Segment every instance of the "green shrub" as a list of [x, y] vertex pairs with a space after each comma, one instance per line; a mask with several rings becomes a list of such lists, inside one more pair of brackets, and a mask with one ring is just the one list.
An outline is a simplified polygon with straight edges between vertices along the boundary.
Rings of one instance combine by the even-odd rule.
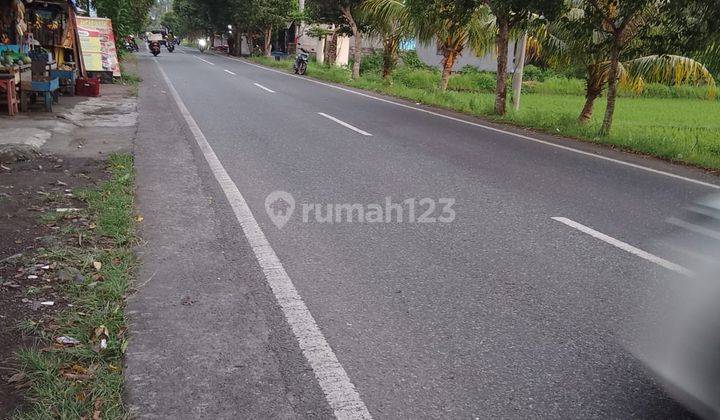
[[530, 93], [549, 94], [574, 95], [584, 95], [585, 91], [585, 82], [580, 79], [560, 77], [561, 76], [550, 76], [542, 82], [534, 82], [526, 83], [524, 87], [526, 91]]
[[553, 72], [546, 70], [528, 63], [524, 68], [523, 75], [523, 80], [534, 81], [544, 81], [548, 74]]
[[397, 70], [393, 73], [393, 80], [397, 83], [399, 83], [407, 87], [421, 89], [427, 89], [429, 90], [434, 88], [439, 84], [440, 78], [439, 72], [435, 70], [423, 70], [404, 67]]
[[459, 72], [459, 74], [473, 74], [481, 72], [478, 68], [470, 64], [466, 64], [468, 65], [463, 66]]
[[464, 72], [451, 76], [448, 86], [450, 90], [458, 91], [477, 92], [493, 92], [496, 86], [496, 78], [494, 73], [475, 71]]
[[416, 50], [408, 50], [410, 51], [405, 51], [400, 54], [400, 58], [403, 66], [412, 69], [429, 69], [430, 67], [423, 62], [419, 57]]
[[360, 69], [361, 74], [371, 73], [375, 73], [380, 72], [383, 66], [383, 54], [380, 52], [376, 52], [368, 55], [364, 55], [361, 62]]

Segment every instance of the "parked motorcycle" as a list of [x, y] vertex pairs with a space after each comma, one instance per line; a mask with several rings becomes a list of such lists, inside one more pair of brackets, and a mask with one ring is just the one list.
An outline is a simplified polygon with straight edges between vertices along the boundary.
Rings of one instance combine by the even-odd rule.
[[151, 41], [149, 44], [149, 48], [151, 53], [155, 56], [157, 57], [160, 53], [161, 52], [160, 48], [160, 44], [159, 41]]
[[295, 74], [304, 75], [306, 72], [310, 53], [301, 47], [301, 51], [298, 55], [295, 61], [293, 68]]
[[139, 51], [139, 47], [135, 41], [135, 39], [131, 36], [125, 38], [124, 43], [124, 47], [126, 51], [131, 52], [135, 52]]

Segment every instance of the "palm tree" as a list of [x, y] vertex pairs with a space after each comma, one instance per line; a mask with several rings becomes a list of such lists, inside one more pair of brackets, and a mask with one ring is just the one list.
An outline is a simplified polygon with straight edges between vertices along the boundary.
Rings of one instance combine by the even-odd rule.
[[[596, 29], [591, 22], [585, 19], [585, 12], [581, 7], [583, 2], [575, 0], [575, 7], [563, 17], [547, 25], [542, 26], [534, 32], [532, 45], [540, 49], [533, 54], [540, 54], [556, 66], [576, 65], [586, 68], [586, 83], [585, 104], [578, 118], [580, 123], [587, 123], [592, 115], [595, 101], [603, 92], [611, 79], [612, 58], [607, 33]], [[620, 85], [640, 91], [646, 82], [653, 82], [680, 85], [684, 84], [704, 85], [708, 86], [708, 97], [713, 98], [716, 91], [715, 81], [706, 67], [701, 63], [690, 58], [676, 55], [663, 54], [646, 56], [622, 61], [618, 58], [614, 78]], [[614, 107], [614, 96], [608, 99]]]
[[411, 36], [414, 31], [413, 24], [404, 2], [397, 0], [367, 0], [363, 5], [363, 10], [370, 25], [370, 33], [382, 39], [383, 47], [383, 65], [382, 74], [383, 78], [387, 78], [391, 73], [398, 61], [399, 49], [400, 43]]
[[492, 28], [494, 23], [488, 9], [480, 4], [473, 8], [469, 9], [460, 6], [453, 0], [366, 0], [366, 9], [390, 26], [395, 22], [401, 28], [406, 28], [415, 35], [419, 42], [426, 44], [436, 41], [440, 52], [443, 56], [442, 63], [442, 75], [439, 86], [442, 91], [446, 91], [452, 70], [458, 58], [468, 46], [477, 51], [489, 51], [493, 46], [494, 33]]

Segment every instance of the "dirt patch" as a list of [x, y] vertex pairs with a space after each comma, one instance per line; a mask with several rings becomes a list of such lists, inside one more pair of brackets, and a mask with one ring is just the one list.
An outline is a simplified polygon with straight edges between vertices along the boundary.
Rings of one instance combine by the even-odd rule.
[[20, 392], [24, 384], [22, 378], [12, 376], [17, 372], [13, 354], [21, 348], [33, 345], [32, 341], [23, 331], [32, 330], [34, 325], [42, 325], [52, 314], [68, 305], [55, 290], [55, 283], [68, 273], [61, 273], [56, 267], [39, 259], [42, 251], [52, 245], [53, 241], [62, 240], [62, 232], [56, 222], [63, 218], [66, 224], [83, 223], [83, 220], [74, 220], [73, 209], [81, 206], [81, 202], [75, 199], [72, 192], [75, 188], [93, 186], [107, 179], [102, 162], [94, 159], [41, 156], [31, 160], [15, 164], [4, 164], [0, 171], [0, 239], [0, 326], [0, 384], [0, 413], [11, 413], [23, 403]]

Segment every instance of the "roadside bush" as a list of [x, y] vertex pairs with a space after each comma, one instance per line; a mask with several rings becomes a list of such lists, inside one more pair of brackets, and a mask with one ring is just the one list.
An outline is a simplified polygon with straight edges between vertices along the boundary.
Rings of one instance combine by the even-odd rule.
[[524, 83], [524, 88], [527, 93], [550, 94], [573, 95], [584, 95], [585, 89], [585, 82], [580, 79], [572, 79], [556, 76], [552, 76], [541, 82], [533, 82], [531, 79], [529, 83]]
[[396, 70], [393, 74], [393, 80], [398, 83], [411, 88], [432, 90], [439, 84], [440, 76], [439, 72], [436, 70], [426, 70], [403, 67]]
[[423, 62], [419, 57], [416, 50], [411, 50], [407, 51], [401, 52], [400, 57], [403, 66], [412, 69], [429, 69], [430, 67]]
[[472, 71], [462, 72], [452, 76], [449, 81], [448, 88], [455, 91], [478, 92], [493, 92], [496, 85], [496, 78], [494, 73], [482, 72], [476, 69]]
[[383, 64], [383, 56], [382, 52], [375, 52], [371, 54], [364, 55], [361, 62], [360, 69], [361, 74], [372, 73], [376, 73], [381, 71]]
[[527, 64], [524, 68], [523, 75], [523, 79], [530, 81], [544, 81], [548, 75], [548, 73], [552, 73], [552, 71], [546, 70], [531, 64]]

